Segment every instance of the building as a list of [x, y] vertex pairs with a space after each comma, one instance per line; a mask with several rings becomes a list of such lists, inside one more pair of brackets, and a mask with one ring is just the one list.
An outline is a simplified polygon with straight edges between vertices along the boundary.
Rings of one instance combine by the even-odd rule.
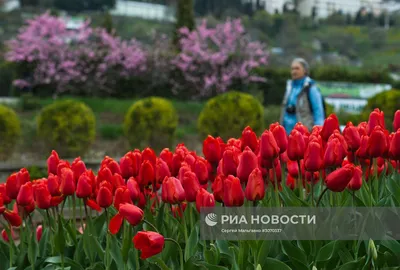
[[354, 16], [363, 8], [365, 8], [365, 12], [371, 12], [376, 15], [378, 15], [382, 12], [382, 8], [383, 2], [382, 0], [336, 0], [299, 0], [298, 10], [301, 15], [307, 17], [312, 16], [314, 10], [316, 18], [322, 19], [327, 17], [336, 12], [340, 12], [343, 14], [349, 14]]

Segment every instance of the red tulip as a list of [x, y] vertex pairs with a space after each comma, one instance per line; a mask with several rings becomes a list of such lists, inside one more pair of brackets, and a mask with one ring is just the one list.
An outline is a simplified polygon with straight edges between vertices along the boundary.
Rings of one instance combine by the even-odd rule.
[[379, 157], [383, 157], [388, 148], [387, 141], [387, 137], [384, 131], [381, 127], [382, 126], [375, 126], [369, 138], [368, 143], [369, 156], [373, 158]]
[[130, 177], [127, 182], [127, 187], [130, 193], [131, 200], [134, 202], [138, 200], [139, 198], [140, 192], [140, 188], [136, 180], [132, 177]]
[[164, 179], [162, 186], [162, 200], [167, 203], [174, 204], [180, 203], [181, 202], [185, 200], [186, 196], [185, 192], [180, 181], [177, 178], [173, 177], [169, 177]]
[[358, 131], [357, 127], [356, 127], [350, 122], [348, 122], [344, 130], [343, 131], [343, 135], [346, 141], [348, 146], [348, 150], [353, 152], [357, 150], [360, 146], [361, 141], [361, 137]]
[[142, 151], [142, 160], [143, 162], [147, 160], [150, 161], [153, 166], [157, 165], [156, 164], [156, 158], [157, 160], [156, 154], [154, 150], [148, 147]]
[[297, 161], [293, 161], [289, 160], [287, 163], [287, 168], [289, 173], [292, 177], [297, 178], [299, 174], [299, 169]]
[[57, 176], [60, 177], [61, 177], [62, 171], [64, 168], [68, 168], [70, 169], [71, 167], [68, 161], [60, 160], [60, 161], [57, 167]]
[[184, 163], [185, 161], [187, 165], [188, 164], [193, 171], [195, 160], [196, 162], [196, 157], [192, 154], [187, 154], [184, 159]]
[[243, 130], [241, 138], [241, 148], [242, 152], [246, 147], [248, 147], [254, 152], [256, 152], [258, 148], [258, 140], [257, 136], [250, 126], [248, 126]]
[[96, 200], [97, 204], [102, 208], [106, 208], [110, 207], [113, 201], [113, 196], [110, 188], [105, 185], [104, 185], [99, 188], [99, 189]]
[[67, 196], [72, 195], [75, 193], [75, 187], [74, 174], [72, 170], [68, 168], [63, 168], [61, 171], [61, 177], [60, 175], [61, 180], [61, 184], [60, 189], [63, 195]]
[[40, 226], [37, 226], [36, 231], [36, 238], [38, 242], [40, 242], [42, 235], [42, 229], [43, 231], [42, 225], [38, 225]]
[[80, 157], [77, 157], [73, 162], [71, 166], [72, 172], [73, 170], [75, 182], [77, 182], [80, 176], [87, 170], [86, 167], [85, 163], [82, 161]]
[[[282, 179], [282, 171], [279, 159], [275, 159], [273, 162], [273, 165], [274, 169], [271, 168], [268, 170], [270, 182], [273, 184], [275, 184], [276, 179], [277, 180], [279, 184], [280, 183]], [[274, 170], [275, 168], [275, 172]]]
[[270, 126], [271, 133], [272, 132], [278, 146], [281, 154], [285, 152], [287, 150], [288, 144], [288, 137], [286, 132], [283, 126], [278, 123], [275, 123]]
[[112, 181], [111, 182], [113, 186], [114, 190], [119, 187], [125, 186], [125, 182], [121, 175], [119, 174], [114, 174], [112, 178]]
[[20, 215], [23, 216], [27, 216], [31, 214], [35, 209], [35, 204], [33, 200], [30, 204], [25, 206], [21, 209], [22, 211]]
[[22, 206], [26, 206], [31, 204], [34, 203], [33, 192], [32, 184], [31, 182], [27, 182], [21, 186], [19, 193], [17, 197], [17, 201], [18, 205]]
[[324, 157], [324, 164], [325, 168], [332, 167], [340, 167], [345, 157], [347, 152], [345, 152], [343, 147], [339, 140], [340, 139], [335, 138], [333, 139], [328, 142]]
[[135, 248], [141, 251], [141, 259], [146, 259], [155, 255], [161, 253], [164, 247], [164, 237], [158, 233], [150, 231], [141, 231], [137, 233], [133, 239], [133, 241]]
[[303, 159], [306, 147], [304, 139], [302, 134], [296, 130], [293, 130], [289, 136], [287, 153], [290, 160], [296, 161], [302, 159]]
[[209, 176], [209, 172], [207, 160], [201, 157], [197, 157], [193, 170], [197, 177], [200, 183], [201, 184], [205, 184], [208, 182]]
[[3, 203], [6, 204], [12, 203], [11, 202], [12, 200], [11, 199], [7, 194], [6, 187], [6, 183], [0, 183], [0, 198], [1, 198]]
[[18, 212], [6, 210], [3, 214], [4, 218], [8, 221], [11, 226], [18, 227], [22, 224], [22, 220], [20, 216], [19, 217]]
[[20, 186], [18, 183], [17, 178], [17, 173], [13, 173], [7, 178], [6, 183], [6, 193], [8, 197], [12, 200], [17, 198], [19, 192]]
[[111, 170], [112, 175], [117, 174], [121, 174], [121, 170], [119, 164], [115, 160], [108, 156], [106, 156], [101, 163], [100, 168], [104, 168], [106, 167]]
[[47, 209], [51, 207], [51, 201], [52, 197], [48, 189], [48, 186], [45, 184], [40, 184], [42, 185], [37, 185], [35, 188], [35, 198], [36, 204], [39, 209]]
[[341, 147], [342, 145], [343, 151], [347, 153], [348, 149], [348, 145], [343, 135], [337, 130], [335, 130], [331, 135], [328, 140], [328, 144], [331, 140], [337, 139], [339, 140]]
[[52, 174], [56, 175], [57, 173], [57, 168], [60, 160], [58, 154], [55, 150], [52, 150], [51, 154], [47, 160], [48, 172], [48, 174]]
[[224, 184], [224, 196], [223, 201], [225, 205], [229, 207], [234, 206], [242, 206], [244, 202], [244, 194], [239, 178], [237, 178], [231, 175], [230, 175], [225, 179]]
[[292, 175], [288, 174], [287, 177], [286, 184], [290, 189], [294, 190], [294, 189], [296, 185], [296, 180]]
[[273, 133], [268, 130], [265, 130], [260, 139], [260, 153], [262, 158], [266, 160], [272, 160], [278, 156], [280, 152], [280, 150], [278, 146], [274, 136]]
[[314, 184], [318, 183], [319, 179], [319, 172], [315, 171], [316, 172], [312, 172], [306, 171], [305, 174], [305, 179], [308, 183], [312, 183]]
[[369, 152], [368, 148], [369, 136], [367, 135], [363, 135], [361, 138], [360, 144], [360, 148], [356, 151], [356, 154], [357, 158], [362, 159], [368, 159], [369, 157]]
[[395, 160], [399, 161], [400, 159], [400, 130], [398, 129], [394, 135], [391, 142], [390, 146], [389, 153], [392, 159]]
[[400, 130], [400, 110], [397, 110], [394, 115], [393, 126], [393, 131], [396, 132], [399, 128]]
[[101, 207], [93, 200], [89, 199], [90, 200], [86, 200], [86, 202], [85, 202], [87, 206], [88, 206], [92, 209], [99, 212], [101, 211]]
[[222, 168], [224, 175], [228, 176], [229, 175], [236, 175], [236, 172], [239, 160], [238, 161], [238, 157], [239, 153], [237, 149], [231, 146], [228, 146], [225, 150], [223, 154], [223, 158], [222, 159], [223, 163], [222, 164]]
[[120, 166], [121, 174], [123, 178], [127, 179], [132, 176], [135, 177], [138, 175], [140, 167], [142, 163], [142, 155], [140, 151], [136, 149], [135, 151], [132, 151], [125, 154], [120, 160]]
[[224, 184], [225, 176], [224, 176], [220, 174], [220, 175], [217, 176], [212, 184], [212, 189], [214, 194], [215, 200], [219, 202], [223, 202], [224, 190]]
[[114, 206], [118, 211], [121, 205], [126, 203], [128, 204], [132, 204], [131, 195], [130, 197], [130, 192], [127, 187], [123, 186], [122, 187], [118, 187], [115, 192], [114, 201]]
[[17, 174], [17, 176], [16, 174], [18, 184], [21, 186], [26, 183], [30, 182], [30, 176], [28, 170], [26, 168], [22, 168]]
[[171, 175], [175, 176], [178, 174], [184, 160], [185, 154], [183, 150], [179, 150], [178, 148], [178, 151], [173, 154], [172, 163], [171, 168], [172, 166]]
[[231, 146], [237, 148], [239, 150], [241, 150], [241, 140], [239, 139], [234, 138], [230, 138], [227, 142], [227, 146]]
[[143, 219], [144, 215], [143, 210], [138, 207], [132, 204], [126, 203], [122, 204], [121, 204], [119, 208], [119, 212], [110, 220], [109, 226], [109, 230], [111, 234], [115, 234], [119, 231], [123, 221], [123, 219], [125, 219], [131, 224], [129, 225], [135, 226], [139, 224]]
[[61, 195], [60, 184], [60, 179], [57, 175], [49, 174], [48, 179], [48, 183], [47, 181], [49, 193], [53, 196], [57, 196]]
[[157, 183], [161, 184], [165, 177], [170, 177], [171, 175], [171, 173], [167, 163], [163, 160], [159, 158], [158, 157], [156, 164], [156, 179]]
[[358, 124], [357, 128], [361, 138], [363, 136], [365, 135], [369, 135], [367, 133], [367, 124], [368, 126], [367, 122], [362, 122]]
[[300, 122], [299, 122], [295, 124], [294, 129], [295, 130], [296, 130], [302, 134], [304, 136], [308, 137], [309, 135], [309, 131], [307, 127]]
[[112, 182], [113, 174], [111, 170], [108, 167], [104, 166], [99, 169], [97, 176], [97, 182], [101, 182], [106, 181], [111, 183]]
[[327, 176], [325, 182], [328, 189], [335, 192], [340, 192], [344, 190], [352, 179], [354, 174], [354, 165], [350, 164], [349, 164], [334, 171]]
[[199, 213], [202, 207], [213, 207], [215, 206], [215, 202], [214, 195], [206, 191], [205, 189], [201, 188], [198, 192], [196, 198], [196, 208]]
[[322, 155], [322, 147], [320, 143], [318, 141], [314, 140], [309, 143], [305, 152], [304, 159], [304, 165], [306, 170], [310, 172], [313, 172], [318, 171], [322, 168], [323, 164]]
[[178, 215], [181, 219], [183, 216], [183, 214], [187, 206], [187, 203], [185, 202], [183, 202], [179, 205], [172, 205], [171, 208], [172, 213], [175, 218], [177, 218]]
[[383, 111], [381, 111], [377, 108], [373, 111], [372, 111], [369, 117], [369, 118], [366, 130], [367, 134], [370, 136], [376, 126], [380, 126], [383, 129], [385, 129], [385, 124], [384, 115]]
[[166, 162], [170, 170], [172, 170], [172, 163], [173, 153], [168, 149], [170, 148], [165, 148], [161, 151], [160, 155], [160, 159], [161, 159], [165, 162]]
[[360, 166], [358, 166], [354, 168], [354, 173], [352, 178], [349, 183], [347, 187], [351, 190], [356, 191], [360, 189], [362, 185], [362, 171]]
[[320, 133], [321, 136], [324, 141], [328, 141], [329, 138], [332, 133], [336, 130], [340, 130], [339, 127], [339, 121], [336, 115], [334, 114], [332, 114], [328, 116], [324, 122], [323, 127]]
[[183, 162], [181, 167], [180, 167], [178, 175], [178, 179], [182, 182], [185, 174], [187, 172], [191, 172], [191, 168], [184, 162]]
[[140, 168], [139, 175], [137, 179], [140, 186], [144, 187], [149, 185], [153, 183], [155, 179], [155, 173], [154, 168], [150, 160], [144, 160]]
[[1, 232], [1, 235], [4, 242], [9, 243], [9, 238], [7, 233], [5, 229], [4, 228]]
[[258, 159], [257, 157], [249, 147], [246, 147], [243, 153], [239, 155], [239, 164], [237, 168], [237, 175], [239, 179], [243, 182], [247, 182], [249, 176], [254, 169], [258, 167]]
[[195, 173], [189, 171], [187, 172], [186, 172], [183, 178], [182, 183], [186, 195], [186, 199], [188, 202], [192, 202], [196, 201], [197, 192], [198, 192], [200, 188], [200, 184], [198, 179]]
[[215, 138], [210, 135], [204, 140], [203, 145], [203, 153], [205, 157], [210, 163], [214, 164], [218, 163], [221, 158], [222, 158], [222, 154], [220, 142]]
[[264, 181], [261, 170], [259, 168], [255, 168], [251, 173], [248, 179], [248, 180], [245, 191], [245, 195], [248, 201], [256, 201], [261, 200], [264, 198], [265, 194], [265, 186]]
[[77, 184], [76, 194], [78, 198], [86, 198], [91, 196], [93, 192], [93, 185], [95, 184], [89, 175], [85, 171], [79, 178]]

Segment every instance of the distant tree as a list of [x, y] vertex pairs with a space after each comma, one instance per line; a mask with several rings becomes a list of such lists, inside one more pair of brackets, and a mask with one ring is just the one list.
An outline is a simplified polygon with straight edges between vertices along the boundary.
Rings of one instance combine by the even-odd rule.
[[54, 0], [54, 4], [56, 8], [72, 12], [78, 12], [88, 10], [105, 10], [110, 9], [114, 7], [116, 3], [116, 0], [67, 0], [69, 1], [63, 0]]
[[192, 30], [195, 28], [194, 9], [193, 4], [193, 0], [178, 0], [176, 16], [177, 16], [176, 28], [174, 32], [174, 43], [175, 45], [179, 45], [179, 29], [183, 28], [184, 27], [189, 28], [187, 29]]
[[112, 33], [114, 29], [113, 26], [113, 22], [111, 14], [108, 12], [106, 12], [102, 25], [102, 26], [108, 33]]
[[20, 5], [21, 7], [32, 6], [38, 6], [39, 4], [39, 0], [19, 0]]

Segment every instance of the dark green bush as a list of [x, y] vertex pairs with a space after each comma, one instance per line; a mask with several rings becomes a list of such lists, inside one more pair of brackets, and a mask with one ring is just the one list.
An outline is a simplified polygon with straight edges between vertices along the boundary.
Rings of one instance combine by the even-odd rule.
[[145, 147], [149, 145], [156, 148], [161, 147], [167, 147], [171, 146], [173, 141], [178, 122], [178, 114], [170, 101], [159, 97], [150, 97], [138, 101], [133, 104], [128, 111], [125, 117], [124, 124], [124, 133], [132, 147]]
[[91, 109], [86, 105], [84, 103], [72, 100], [64, 100], [60, 101], [57, 101], [43, 108], [38, 117], [37, 121], [38, 127], [37, 129], [39, 138], [43, 140], [49, 150], [53, 149], [57, 150], [60, 155], [67, 157], [72, 157], [85, 154], [84, 153], [89, 149], [95, 138], [96, 133], [95, 124], [95, 117]]
[[19, 119], [15, 112], [10, 108], [0, 104], [0, 160], [6, 160], [12, 153], [16, 145], [21, 134], [21, 130], [20, 123]]
[[215, 97], [209, 100], [206, 104], [198, 119], [198, 130], [201, 138], [205, 138], [207, 135], [220, 136], [225, 139], [232, 137], [239, 137], [242, 131], [246, 126], [250, 126], [255, 132], [261, 132], [263, 128], [264, 115], [263, 106], [253, 95], [232, 91]]
[[100, 134], [101, 138], [109, 140], [114, 140], [120, 138], [122, 135], [123, 137], [123, 129], [121, 125], [119, 124], [104, 124], [100, 126]]
[[393, 90], [380, 93], [373, 97], [369, 99], [367, 104], [363, 111], [362, 116], [364, 119], [368, 119], [370, 113], [376, 108], [378, 108], [384, 112], [385, 118], [385, 124], [387, 129], [391, 130], [395, 111], [400, 109], [400, 90], [394, 90]]
[[22, 94], [20, 98], [20, 103], [19, 105], [21, 110], [24, 111], [29, 111], [37, 109], [41, 107], [41, 105], [39, 99], [31, 93], [24, 93], [26, 94]]
[[12, 93], [12, 84], [15, 77], [15, 71], [14, 66], [12, 63], [6, 62], [1, 62], [0, 60], [0, 96], [10, 96]]

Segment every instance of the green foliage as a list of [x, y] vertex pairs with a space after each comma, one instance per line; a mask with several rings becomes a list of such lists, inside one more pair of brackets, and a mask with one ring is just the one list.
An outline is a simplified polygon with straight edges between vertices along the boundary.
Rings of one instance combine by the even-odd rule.
[[149, 97], [135, 102], [129, 109], [125, 117], [124, 124], [124, 133], [132, 147], [143, 147], [150, 145], [155, 148], [171, 146], [178, 123], [178, 115], [171, 102], [165, 99], [157, 97]]
[[30, 166], [32, 167], [28, 167], [27, 169], [29, 172], [31, 179], [34, 180], [44, 178], [48, 176], [48, 174], [47, 169], [38, 167], [36, 166]]
[[177, 46], [178, 44], [179, 33], [179, 29], [183, 27], [187, 27], [188, 29], [193, 30], [195, 27], [194, 11], [193, 4], [193, 0], [178, 0], [177, 5], [177, 19], [176, 28], [174, 34], [174, 42]]
[[111, 14], [108, 11], [104, 16], [104, 18], [102, 26], [108, 33], [111, 33], [113, 30], [113, 22]]
[[12, 153], [16, 145], [21, 134], [20, 122], [15, 112], [10, 108], [0, 104], [0, 160], [6, 160]]
[[40, 100], [31, 93], [27, 93], [21, 95], [19, 103], [20, 109], [23, 111], [29, 111], [37, 109], [41, 107]]
[[364, 119], [368, 119], [369, 114], [376, 108], [378, 108], [384, 112], [385, 118], [385, 124], [387, 129], [391, 130], [395, 111], [400, 108], [400, 90], [394, 90], [393, 90], [380, 93], [373, 97], [368, 100], [368, 104], [365, 107], [362, 115]]
[[114, 140], [120, 138], [122, 135], [123, 137], [123, 129], [120, 124], [104, 124], [100, 126], [100, 136], [104, 139], [110, 140]]
[[89, 148], [95, 138], [95, 117], [92, 110], [86, 104], [72, 100], [64, 100], [62, 101], [58, 101], [43, 108], [38, 116], [37, 123], [38, 136], [43, 139], [48, 149], [55, 149], [63, 156], [68, 157], [78, 155], [83, 155]]
[[15, 72], [14, 65], [13, 63], [5, 62], [1, 62], [0, 60], [0, 96], [8, 96], [11, 94], [12, 88], [12, 83], [15, 77]]
[[263, 108], [260, 102], [252, 96], [248, 94], [233, 91], [220, 95], [209, 100], [206, 104], [198, 119], [198, 130], [202, 138], [206, 137], [207, 135], [220, 136], [225, 139], [232, 137], [239, 137], [242, 131], [246, 126], [250, 126], [255, 132], [261, 132], [263, 128], [264, 115]]

